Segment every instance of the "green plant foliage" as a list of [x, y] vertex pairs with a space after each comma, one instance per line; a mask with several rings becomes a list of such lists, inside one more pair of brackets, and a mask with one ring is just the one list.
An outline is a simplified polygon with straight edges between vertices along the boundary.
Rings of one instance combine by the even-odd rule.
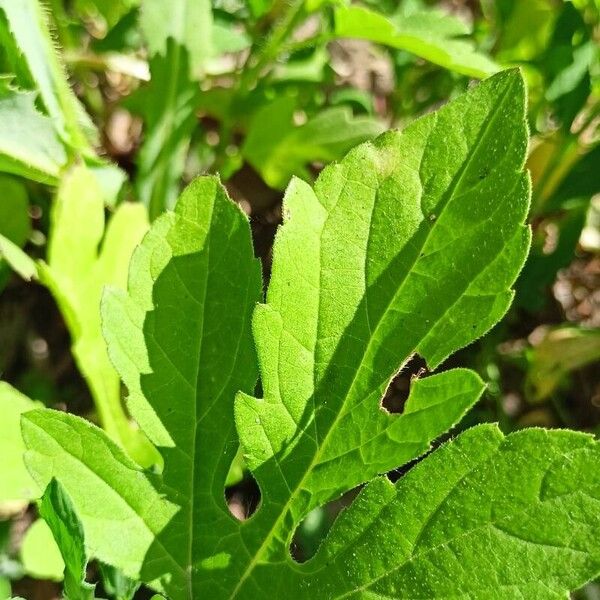
[[459, 20], [436, 10], [423, 11], [405, 15], [399, 14], [391, 18], [364, 7], [356, 6], [342, 6], [335, 9], [335, 24], [334, 33], [336, 37], [363, 39], [409, 52], [448, 69], [476, 78], [483, 78], [496, 72], [500, 67], [484, 54], [476, 51], [472, 43], [462, 38], [470, 32], [469, 28]]
[[339, 159], [354, 146], [383, 132], [383, 125], [371, 117], [353, 117], [348, 107], [333, 107], [319, 113], [300, 126], [294, 126], [293, 121], [295, 102], [293, 98], [281, 97], [259, 109], [251, 123], [241, 152], [244, 156], [261, 175], [266, 183], [275, 188], [284, 189], [292, 175], [310, 179], [310, 174], [306, 166], [310, 162], [318, 161], [329, 162]]
[[9, 77], [0, 77], [0, 118], [3, 124], [0, 134], [0, 171], [12, 173], [40, 182], [54, 184], [58, 182], [59, 174], [67, 159], [63, 145], [58, 137], [52, 120], [39, 112], [35, 105], [35, 93], [21, 90], [13, 86]]
[[[167, 3], [157, 0], [142, 0], [140, 25], [152, 56], [158, 54], [165, 56], [168, 52], [168, 40], [172, 38], [175, 48], [186, 48], [190, 58], [189, 65], [190, 74], [197, 78], [203, 73], [205, 61], [212, 55], [212, 34], [213, 22], [211, 4], [208, 0], [177, 0]], [[176, 69], [183, 68], [179, 65]]]
[[179, 193], [179, 187], [194, 124], [199, 89], [197, 81], [204, 71], [206, 61], [212, 54], [213, 23], [211, 5], [207, 0], [178, 0], [168, 3], [157, 0], [143, 0], [141, 7], [141, 27], [152, 59], [150, 63], [151, 82], [138, 109], [145, 122], [145, 139], [138, 158], [137, 190], [141, 201], [147, 205], [150, 219], [154, 220], [165, 208], [172, 208]]
[[93, 600], [95, 586], [85, 582], [87, 562], [83, 528], [76, 514], [73, 506], [68, 496], [57, 480], [52, 479], [48, 485], [42, 497], [39, 510], [41, 516], [47, 524], [60, 550], [64, 563], [64, 595], [69, 600]]
[[31, 232], [31, 225], [29, 213], [29, 200], [27, 191], [23, 183], [12, 176], [0, 175], [0, 197], [4, 198], [0, 204], [0, 291], [4, 286], [10, 274], [10, 266], [1, 258], [5, 250], [3, 240], [8, 240], [9, 243], [21, 248], [27, 241]]
[[144, 142], [138, 156], [138, 169], [136, 187], [140, 200], [147, 206], [151, 220], [155, 219], [164, 209], [173, 207], [179, 192], [180, 181], [184, 168], [192, 132], [196, 124], [195, 111], [198, 100], [199, 90], [197, 83], [189, 76], [188, 53], [185, 47], [176, 46], [174, 41], [169, 39], [165, 55], [157, 55], [150, 61], [151, 81], [138, 98], [139, 102], [133, 99], [132, 108], [143, 117], [146, 128]]
[[8, 502], [16, 502], [19, 507], [25, 502], [37, 497], [37, 487], [25, 467], [23, 460], [23, 454], [25, 447], [21, 436], [20, 421], [21, 414], [37, 407], [38, 403], [34, 402], [19, 392], [7, 383], [0, 380], [0, 413], [2, 417], [0, 421], [0, 455], [2, 459], [0, 466], [0, 507]]
[[24, 279], [37, 278], [50, 289], [64, 316], [71, 335], [73, 354], [94, 398], [101, 423], [110, 436], [123, 446], [139, 463], [148, 466], [160, 460], [144, 435], [132, 426], [122, 408], [119, 378], [110, 361], [103, 341], [99, 309], [102, 292], [105, 285], [125, 286], [129, 261], [133, 250], [149, 226], [143, 205], [126, 203], [120, 205], [105, 227], [104, 194], [95, 175], [86, 166], [77, 166], [63, 177], [52, 209], [52, 232], [49, 240], [47, 262], [36, 263], [9, 240], [0, 236], [0, 253]]
[[41, 3], [36, 0], [24, 0], [17, 2], [10, 0], [0, 0], [0, 7], [5, 13], [11, 33], [13, 34], [28, 70], [35, 82], [46, 110], [63, 142], [72, 148], [86, 155], [92, 156], [89, 139], [95, 136], [94, 128], [69, 85], [63, 66], [58, 56], [51, 34], [47, 15]]
[[20, 551], [20, 559], [24, 572], [31, 577], [59, 582], [63, 580], [65, 564], [60, 551], [55, 541], [51, 530], [43, 519], [36, 519], [27, 530], [22, 540]]
[[105, 228], [103, 193], [94, 175], [84, 167], [77, 167], [64, 177], [58, 190], [52, 213], [52, 234], [49, 241], [47, 263], [40, 264], [40, 279], [49, 287], [56, 299], [67, 322], [72, 338], [74, 356], [95, 400], [100, 420], [107, 432], [144, 465], [152, 464], [155, 458], [153, 450], [141, 434], [134, 432], [121, 407], [119, 378], [109, 360], [102, 338], [99, 309], [101, 295], [104, 285], [125, 286], [128, 266], [132, 251], [141, 239], [147, 228], [146, 212], [142, 205], [121, 203]]
[[140, 588], [140, 583], [130, 579], [123, 575], [122, 572], [109, 565], [98, 563], [98, 565], [102, 579], [103, 586], [107, 593], [116, 600], [132, 600], [136, 592]]
[[[395, 485], [378, 475], [426, 453], [432, 441], [455, 424], [482, 393], [482, 381], [472, 372], [459, 368], [414, 381], [403, 414], [391, 415], [378, 406], [391, 377], [417, 351], [433, 370], [450, 354], [487, 331], [505, 312], [512, 298], [511, 286], [525, 258], [530, 238], [524, 223], [530, 189], [523, 165], [527, 142], [523, 83], [517, 71], [506, 71], [400, 132], [390, 132], [353, 150], [339, 163], [326, 168], [313, 187], [295, 178], [287, 189], [284, 207], [285, 221], [275, 243], [273, 271], [265, 302], [254, 310], [253, 327], [264, 399], [249, 397], [257, 377], [249, 324], [253, 307], [260, 294], [260, 272], [253, 257], [248, 224], [215, 178], [197, 179], [183, 194], [174, 211], [158, 218], [133, 257], [128, 294], [111, 290], [103, 301], [104, 327], [110, 354], [130, 392], [130, 411], [162, 453], [165, 467], [160, 477], [142, 472], [101, 430], [74, 416], [48, 410], [32, 411], [22, 418], [28, 465], [41, 487], [55, 476], [69, 493], [96, 557], [153, 586], [174, 600], [198, 598], [314, 597], [315, 589], [323, 597], [451, 597], [497, 593], [501, 590], [527, 597], [557, 597], [585, 582], [600, 570], [596, 535], [599, 488], [594, 474], [599, 450], [592, 438], [579, 433], [530, 430], [504, 438], [495, 426], [476, 427], [434, 452]], [[288, 555], [292, 534], [310, 510], [363, 483], [368, 484], [348, 510], [340, 516], [315, 557], [301, 566]], [[229, 513], [222, 494], [228, 469], [237, 449], [233, 414], [246, 461], [261, 487], [262, 500], [256, 516], [239, 523]], [[129, 533], [118, 547], [113, 542], [124, 521]]]
[[587, 329], [580, 327], [564, 326], [547, 331], [543, 338], [531, 350], [528, 357], [530, 362], [527, 374], [526, 391], [532, 401], [541, 401], [552, 395], [558, 387], [571, 372], [600, 360], [600, 331], [596, 329]]

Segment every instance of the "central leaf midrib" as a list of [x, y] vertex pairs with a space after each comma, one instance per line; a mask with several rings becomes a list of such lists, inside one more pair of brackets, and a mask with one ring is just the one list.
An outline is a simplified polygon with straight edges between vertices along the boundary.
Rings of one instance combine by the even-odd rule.
[[[281, 522], [296, 499], [297, 492], [303, 487], [314, 468], [319, 462], [319, 457], [338, 421], [343, 414], [343, 408], [332, 422], [313, 458], [299, 482], [294, 488], [288, 500], [274, 521], [272, 526], [265, 536], [263, 541], [250, 562], [230, 595], [229, 600], [234, 599], [259, 561], [260, 557], [272, 539]], [[491, 116], [485, 121], [474, 145], [463, 164], [457, 176], [451, 184], [446, 193], [446, 198], [440, 212], [440, 216], [450, 202], [461, 183], [467, 169], [476, 154], [483, 139], [489, 131], [492, 123], [497, 116], [512, 86], [512, 82], [508, 82], [500, 98], [491, 111]], [[392, 296], [376, 325], [374, 332], [376, 332], [412, 270], [419, 258], [420, 253], [416, 252], [414, 261], [399, 284], [397, 290]], [[352, 391], [358, 379], [358, 374], [363, 364], [362, 360], [344, 397], [346, 400]], [[367, 344], [363, 357], [367, 355], [374, 338], [373, 334]], [[423, 246], [430, 237], [426, 236]]]
[[187, 576], [188, 580], [189, 598], [194, 600], [193, 589], [193, 583], [194, 579], [192, 574], [194, 539], [194, 506], [196, 483], [196, 455], [197, 439], [199, 431], [199, 395], [198, 386], [202, 360], [206, 306], [207, 290], [210, 271], [210, 242], [217, 191], [216, 189], [210, 204], [210, 215], [208, 220], [206, 242], [204, 247], [206, 254], [206, 267], [204, 271], [203, 291], [201, 303], [202, 310], [199, 331], [199, 350], [197, 354], [196, 368], [194, 376], [195, 386], [195, 398], [193, 431], [191, 452], [190, 454], [192, 463], [190, 477], [189, 514], [189, 532]]

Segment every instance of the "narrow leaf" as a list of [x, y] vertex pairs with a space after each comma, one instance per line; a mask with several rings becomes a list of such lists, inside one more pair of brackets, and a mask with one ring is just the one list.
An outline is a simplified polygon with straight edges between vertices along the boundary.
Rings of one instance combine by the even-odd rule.
[[64, 593], [66, 600], [93, 600], [95, 586], [85, 582], [87, 562], [83, 527], [76, 514], [71, 500], [56, 479], [52, 479], [43, 494], [39, 510], [41, 516], [47, 523], [58, 546], [65, 564], [64, 577]]

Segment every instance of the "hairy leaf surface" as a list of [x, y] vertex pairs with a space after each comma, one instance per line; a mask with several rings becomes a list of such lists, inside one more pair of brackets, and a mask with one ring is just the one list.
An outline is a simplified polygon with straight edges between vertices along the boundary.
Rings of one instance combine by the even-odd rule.
[[52, 120], [38, 111], [35, 105], [35, 93], [20, 90], [11, 85], [9, 77], [0, 77], [0, 118], [3, 125], [0, 134], [0, 170], [19, 175], [44, 183], [55, 184], [58, 180], [60, 172], [67, 159], [63, 145], [57, 135]]
[[[494, 426], [474, 428], [432, 454], [394, 485], [380, 475], [423, 455], [435, 439], [454, 425], [482, 393], [483, 385], [476, 373], [458, 368], [414, 380], [402, 414], [388, 414], [379, 404], [392, 378], [416, 352], [434, 369], [456, 350], [481, 336], [503, 316], [513, 296], [511, 288], [529, 247], [529, 233], [524, 223], [529, 201], [529, 181], [522, 168], [527, 145], [523, 81], [516, 70], [489, 79], [445, 107], [398, 132], [391, 132], [360, 146], [322, 172], [314, 187], [294, 178], [284, 200], [284, 224], [277, 234], [267, 301], [253, 308], [261, 294], [260, 270], [253, 256], [248, 222], [214, 177], [199, 178], [183, 193], [174, 212], [159, 216], [132, 259], [128, 294], [112, 290], [103, 300], [104, 329], [111, 357], [129, 391], [130, 412], [164, 456], [163, 473], [144, 473], [99, 429], [74, 416], [47, 410], [30, 412], [22, 419], [29, 467], [42, 487], [55, 476], [75, 503], [92, 555], [155, 587], [173, 600], [207, 598], [415, 598], [500, 597], [554, 598], [593, 577], [599, 569], [597, 542], [598, 446], [584, 434], [531, 430], [504, 438]], [[299, 566], [288, 551], [296, 528], [309, 511], [366, 482], [363, 492], [337, 522], [315, 557]], [[237, 448], [234, 421], [246, 460], [262, 491], [258, 513], [242, 523], [230, 516], [223, 495], [227, 472]], [[257, 374], [250, 328], [250, 315], [260, 368], [262, 398], [251, 397]], [[128, 535], [116, 549], [113, 538], [126, 522]]]

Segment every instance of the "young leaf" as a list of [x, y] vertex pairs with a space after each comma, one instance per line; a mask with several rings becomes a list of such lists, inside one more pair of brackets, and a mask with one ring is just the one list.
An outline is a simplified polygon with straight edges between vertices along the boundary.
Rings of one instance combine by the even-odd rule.
[[0, 119], [3, 125], [0, 134], [0, 171], [12, 173], [43, 183], [56, 184], [62, 168], [65, 164], [67, 159], [64, 148], [56, 133], [52, 120], [39, 112], [35, 106], [35, 93], [20, 90], [12, 85], [9, 77], [0, 77]]
[[106, 431], [144, 465], [152, 464], [156, 459], [155, 453], [146, 439], [130, 425], [121, 406], [119, 378], [109, 360], [102, 337], [99, 309], [103, 287], [110, 284], [125, 287], [128, 265], [131, 254], [148, 227], [144, 206], [127, 203], [121, 204], [105, 229], [103, 193], [96, 178], [86, 167], [78, 166], [65, 175], [58, 190], [51, 216], [52, 222], [48, 251], [48, 264], [42, 263], [40, 267], [40, 279], [52, 291], [66, 320], [72, 339], [74, 357], [89, 386], [97, 407], [100, 420]]
[[335, 8], [335, 24], [334, 33], [337, 37], [363, 39], [409, 52], [440, 66], [471, 77], [484, 78], [498, 71], [500, 67], [485, 55], [475, 50], [472, 42], [461, 38], [471, 32], [460, 20], [435, 10], [419, 12], [404, 16], [399, 15], [392, 19], [364, 7], [354, 5]]
[[[131, 413], [164, 454], [163, 475], [145, 474], [97, 428], [74, 416], [47, 410], [30, 412], [22, 418], [28, 465], [41, 486], [57, 477], [77, 508], [94, 555], [165, 593], [170, 599], [287, 597], [293, 598], [504, 597], [554, 598], [599, 573], [597, 444], [583, 434], [531, 430], [504, 438], [493, 425], [473, 429], [429, 456], [395, 486], [378, 475], [423, 454], [434, 438], [454, 424], [482, 391], [477, 375], [459, 368], [414, 381], [403, 414], [391, 415], [380, 408], [381, 397], [394, 374], [416, 352], [434, 369], [450, 354], [484, 333], [503, 315], [512, 297], [511, 287], [527, 252], [530, 237], [524, 224], [530, 187], [522, 166], [527, 145], [522, 78], [510, 70], [488, 80], [435, 113], [359, 147], [339, 163], [325, 168], [314, 187], [295, 179], [286, 192], [283, 226], [278, 233], [267, 301], [254, 310], [253, 324], [261, 374], [262, 400], [250, 397], [256, 376], [248, 320], [260, 291], [259, 269], [252, 255], [248, 223], [214, 178], [199, 179], [185, 191], [174, 212], [158, 218], [132, 260], [129, 293], [109, 292], [103, 303], [104, 327], [112, 358], [129, 390]], [[288, 549], [297, 526], [311, 509], [369, 480], [358, 500], [341, 516], [314, 559], [300, 566], [292, 561]], [[237, 445], [232, 426], [231, 398], [238, 388], [234, 417], [247, 462], [262, 489], [259, 512], [243, 523], [230, 516], [223, 497], [224, 482]], [[113, 537], [126, 521], [128, 535], [116, 546]]]
[[93, 600], [95, 586], [85, 582], [87, 562], [87, 557], [84, 540], [84, 530], [76, 514], [70, 498], [56, 479], [52, 479], [43, 494], [39, 510], [41, 516], [47, 523], [60, 550], [65, 565], [64, 576], [64, 595], [67, 600]]

